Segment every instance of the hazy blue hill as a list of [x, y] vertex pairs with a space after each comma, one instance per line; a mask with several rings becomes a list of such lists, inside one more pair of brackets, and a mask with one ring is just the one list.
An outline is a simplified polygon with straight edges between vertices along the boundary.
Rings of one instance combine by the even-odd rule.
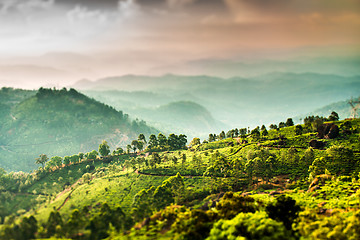
[[148, 127], [144, 121], [131, 121], [128, 115], [111, 107], [91, 99], [84, 95], [79, 93], [73, 89], [69, 91], [63, 90], [40, 89], [35, 95], [28, 98], [14, 106], [10, 113], [12, 118], [4, 122], [1, 130], [0, 165], [8, 170], [29, 170], [35, 168], [34, 159], [40, 154], [46, 154], [50, 156], [58, 155], [62, 156], [79, 152], [86, 152], [97, 148], [103, 139], [106, 139], [113, 148], [127, 144], [129, 140], [137, 137], [139, 133], [149, 134], [159, 132], [152, 128]]
[[151, 92], [139, 91], [129, 92], [112, 90], [114, 91], [83, 91], [87, 95], [107, 104], [113, 106], [117, 109], [122, 109], [127, 112], [132, 116], [145, 120], [157, 128], [170, 133], [174, 132], [179, 133], [187, 133], [189, 138], [197, 136], [206, 136], [211, 132], [216, 132], [225, 128], [229, 128], [225, 124], [214, 118], [210, 112], [202, 105], [198, 104], [202, 100], [199, 98], [194, 96], [190, 93]]
[[177, 101], [153, 109], [149, 109], [151, 108], [139, 110], [137, 111], [137, 115], [142, 118], [163, 129], [170, 131], [182, 132], [188, 134], [191, 138], [197, 136], [197, 137], [201, 136], [206, 137], [210, 132], [214, 132], [221, 131], [221, 129], [228, 127], [219, 121], [215, 120], [209, 111], [204, 107], [194, 102], [188, 101]]
[[[114, 103], [117, 108], [126, 109], [121, 104], [129, 106], [135, 110], [135, 108], [155, 108], [174, 101], [193, 101], [209, 110], [213, 117], [232, 127], [252, 127], [262, 124], [278, 123], [288, 117], [306, 113], [335, 101], [340, 101], [356, 95], [360, 92], [360, 76], [347, 77], [329, 74], [309, 73], [294, 73], [275, 72], [251, 78], [234, 77], [226, 79], [206, 76], [188, 76], [166, 75], [157, 77], [143, 76], [132, 76], [115, 77], [99, 80], [90, 84], [74, 86], [83, 89], [98, 90], [97, 96], [91, 95], [101, 101]], [[134, 98], [130, 101], [121, 96], [123, 91], [130, 92], [152, 92], [148, 97], [141, 97], [140, 94], [126, 93]], [[100, 93], [104, 90], [118, 90], [122, 92], [110, 94]], [[116, 104], [118, 98], [122, 101]], [[183, 99], [179, 96], [188, 96]]]

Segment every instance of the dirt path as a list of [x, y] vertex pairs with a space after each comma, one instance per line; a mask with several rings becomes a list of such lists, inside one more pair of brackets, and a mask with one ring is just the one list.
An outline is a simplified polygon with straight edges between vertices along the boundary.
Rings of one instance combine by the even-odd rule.
[[67, 202], [70, 198], [72, 193], [73, 193], [75, 189], [71, 190], [71, 191], [64, 201], [57, 209], [57, 211], [60, 211], [61, 209]]
[[[169, 177], [176, 176], [176, 174], [173, 175], [169, 174], [156, 174], [146, 173], [140, 172], [137, 170], [139, 169], [135, 170], [135, 173], [140, 175], [151, 176], [165, 177]], [[180, 175], [183, 177], [189, 178], [196, 177], [200, 177], [204, 175]]]
[[57, 197], [51, 202], [54, 202], [66, 193], [70, 191], [69, 195], [68, 195], [64, 201], [58, 209], [57, 209], [58, 211], [64, 206], [71, 196], [71, 195], [75, 189], [75, 187], [81, 180], [82, 179], [78, 179], [75, 183], [58, 194]]

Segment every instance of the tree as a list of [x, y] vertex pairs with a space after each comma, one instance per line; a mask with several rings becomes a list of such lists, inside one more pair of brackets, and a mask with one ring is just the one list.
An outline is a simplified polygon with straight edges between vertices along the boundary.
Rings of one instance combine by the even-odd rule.
[[78, 163], [79, 161], [80, 160], [78, 155], [75, 154], [70, 157], [70, 161], [73, 163]]
[[219, 134], [219, 138], [220, 140], [225, 139], [225, 132], [223, 131]]
[[258, 137], [259, 139], [260, 135], [259, 126], [257, 127], [251, 131], [251, 135], [252, 137], [257, 139]]
[[278, 128], [276, 124], [272, 124], [268, 127], [273, 130], [277, 130]]
[[94, 150], [90, 152], [85, 155], [86, 159], [87, 159], [90, 160], [88, 159], [95, 160], [97, 158], [98, 154], [99, 153], [95, 150]]
[[58, 156], [55, 156], [51, 158], [51, 160], [54, 164], [56, 166], [61, 167], [62, 163], [63, 158], [62, 160], [62, 158]]
[[298, 213], [301, 209], [291, 197], [283, 195], [281, 195], [276, 199], [276, 203], [275, 204], [271, 203], [266, 207], [266, 211], [269, 217], [275, 220], [282, 222], [286, 228], [286, 229], [291, 230], [292, 228], [292, 224], [297, 217]]
[[184, 148], [186, 149], [187, 140], [187, 136], [183, 134], [180, 134], [178, 138], [179, 144], [179, 148], [177, 149], [184, 149]]
[[339, 120], [339, 116], [338, 113], [337, 113], [334, 111], [333, 111], [328, 118], [329, 121], [338, 121]]
[[261, 136], [265, 137], [266, 136], [268, 135], [268, 132], [266, 128], [265, 129], [261, 131]]
[[159, 133], [158, 136], [158, 145], [161, 147], [165, 147], [167, 144], [167, 140], [166, 136], [161, 133]]
[[65, 156], [63, 160], [63, 162], [65, 165], [65, 166], [69, 165], [71, 161], [70, 156]]
[[290, 127], [288, 126], [294, 126], [294, 124], [292, 118], [288, 118], [286, 122], [286, 126]]
[[139, 134], [138, 139], [138, 141], [143, 141], [141, 142], [147, 143], [146, 140], [145, 136], [143, 135], [145, 134]]
[[101, 144], [99, 146], [99, 151], [100, 155], [104, 157], [104, 156], [108, 156], [110, 152], [110, 148], [108, 144], [104, 139]]
[[134, 217], [135, 221], [139, 221], [143, 220], [144, 217], [147, 217], [151, 215], [153, 211], [153, 205], [154, 203], [153, 198], [153, 194], [155, 190], [155, 186], [153, 186], [148, 189], [144, 189], [140, 190], [136, 195], [135, 193], [131, 207], [132, 207], [131, 212], [131, 213]]
[[175, 203], [179, 202], [184, 190], [184, 185], [183, 178], [178, 172], [177, 175], [169, 178], [162, 182], [162, 185], [158, 186], [155, 190], [153, 196], [155, 206], [158, 210], [163, 208], [175, 202]]
[[197, 137], [193, 138], [193, 139], [190, 143], [191, 146], [199, 145], [201, 143], [199, 138], [195, 138]]
[[124, 151], [121, 147], [117, 147], [116, 150], [115, 149], [113, 153], [119, 155], [123, 153]]
[[239, 135], [240, 133], [241, 137], [245, 137], [245, 136], [247, 133], [247, 129], [246, 128], [242, 128], [239, 130]]
[[155, 135], [153, 133], [151, 136], [150, 134], [149, 141], [149, 147], [150, 149], [154, 148], [158, 145], [158, 141]]
[[266, 129], [265, 125], [262, 125], [261, 130], [262, 131], [266, 130]]
[[226, 133], [226, 137], [229, 138], [233, 138], [235, 134], [235, 131], [234, 130], [230, 130]]
[[131, 143], [131, 145], [133, 149], [134, 153], [135, 153], [137, 148], [138, 148], [139, 144], [139, 141], [137, 140], [133, 140]]
[[172, 133], [172, 134], [169, 135], [168, 140], [168, 144], [170, 148], [170, 150], [174, 150], [178, 149], [179, 145], [178, 147], [178, 136]]
[[144, 142], [142, 141], [136, 141], [138, 142], [137, 147], [139, 150], [140, 151], [142, 151], [144, 147]]
[[60, 213], [56, 211], [52, 211], [49, 216], [47, 223], [45, 223], [45, 227], [47, 235], [47, 237], [50, 237], [54, 235], [55, 234], [58, 227], [58, 226], [62, 227], [63, 226], [63, 222]]
[[35, 163], [38, 164], [42, 164], [42, 165], [44, 169], [45, 164], [49, 159], [46, 154], [41, 154], [40, 153], [39, 158], [34, 159], [36, 160]]
[[301, 135], [303, 130], [303, 127], [299, 124], [300, 125], [296, 125], [295, 128], [295, 135]]
[[286, 125], [284, 122], [280, 122], [279, 124], [279, 128], [283, 128], [287, 126]]
[[216, 135], [214, 134], [209, 134], [208, 142], [212, 142], [216, 140], [215, 139]]
[[129, 143], [127, 146], [127, 154], [129, 154], [131, 149], [132, 149], [131, 145]]

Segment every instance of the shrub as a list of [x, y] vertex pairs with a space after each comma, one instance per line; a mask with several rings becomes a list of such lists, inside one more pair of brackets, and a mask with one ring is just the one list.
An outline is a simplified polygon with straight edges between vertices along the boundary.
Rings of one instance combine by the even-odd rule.
[[275, 240], [280, 239], [287, 240], [294, 239], [290, 232], [281, 223], [267, 217], [267, 215], [263, 212], [257, 212], [255, 213], [239, 213], [236, 217], [231, 220], [221, 220], [214, 224], [214, 226], [211, 230], [210, 235], [206, 240], [218, 240], [237, 239], [241, 240], [250, 239]]

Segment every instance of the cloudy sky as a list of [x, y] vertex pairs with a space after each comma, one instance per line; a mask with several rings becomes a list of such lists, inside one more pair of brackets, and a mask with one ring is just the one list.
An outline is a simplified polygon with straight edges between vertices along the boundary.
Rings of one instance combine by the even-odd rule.
[[[359, 51], [360, 30], [360, 0], [178, 0], [23, 0], [0, 0], [0, 66], [31, 65], [56, 68], [73, 73], [72, 78], [90, 78], [92, 73], [94, 78], [110, 75], [134, 73], [150, 74], [152, 69], [168, 64], [175, 66], [183, 62], [201, 59], [226, 59], [256, 56], [266, 53], [272, 54], [296, 51], [309, 47], [327, 49], [342, 47], [353, 53]], [[6, 68], [6, 73], [12, 72]], [[65, 69], [67, 63], [69, 68]]]

